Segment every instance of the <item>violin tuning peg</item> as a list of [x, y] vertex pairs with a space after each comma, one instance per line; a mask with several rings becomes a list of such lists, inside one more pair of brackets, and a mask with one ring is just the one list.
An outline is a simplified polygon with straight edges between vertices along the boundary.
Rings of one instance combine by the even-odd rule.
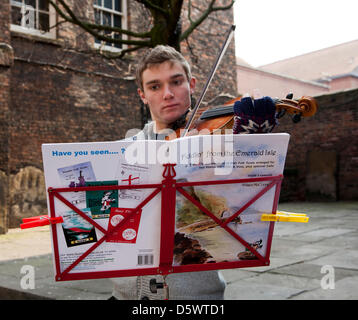
[[293, 93], [291, 92], [286, 95], [286, 99], [293, 99]]
[[301, 114], [294, 114], [292, 118], [293, 123], [297, 123], [301, 121]]

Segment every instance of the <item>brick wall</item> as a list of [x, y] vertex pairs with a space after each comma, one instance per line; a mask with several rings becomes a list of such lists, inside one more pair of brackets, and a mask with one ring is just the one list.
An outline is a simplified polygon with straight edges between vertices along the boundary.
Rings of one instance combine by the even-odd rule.
[[[300, 123], [294, 124], [286, 115], [281, 121], [275, 132], [289, 132], [291, 136], [286, 163], [285, 176], [282, 188], [281, 201], [288, 200], [351, 200], [358, 199], [358, 89], [322, 95], [316, 97], [319, 106], [317, 114], [310, 118], [303, 118]], [[321, 179], [315, 182], [318, 186], [309, 186], [311, 182], [308, 178], [309, 165], [308, 156], [313, 153], [321, 154], [322, 168], [325, 164], [325, 155], [335, 156], [331, 161], [336, 163], [335, 172], [330, 174], [331, 178], [325, 177], [324, 171], [321, 171]], [[316, 189], [325, 190], [324, 183], [330, 183], [335, 184], [335, 195], [326, 194], [322, 191], [317, 194], [310, 194], [310, 189]], [[333, 175], [334, 181], [330, 182]]]
[[[115, 140], [123, 138], [129, 128], [141, 128], [142, 120], [134, 79], [134, 65], [140, 52], [120, 61], [107, 60], [91, 52], [93, 39], [74, 26], [63, 24], [59, 26], [57, 40], [46, 40], [9, 32], [9, 4], [0, 1], [0, 42], [10, 44], [14, 53], [14, 60], [11, 49], [7, 51], [6, 58], [0, 60], [0, 160], [0, 233], [6, 232], [7, 227], [18, 227], [22, 217], [46, 213], [45, 191], [42, 170], [41, 143]], [[302, 200], [311, 198], [307, 191], [307, 158], [311, 151], [334, 151], [336, 155], [336, 195], [334, 200], [356, 199], [358, 172], [357, 129], [358, 90], [318, 96], [319, 110], [315, 117], [304, 119], [296, 126], [285, 116], [276, 132], [289, 132], [291, 136], [281, 200]], [[203, 86], [232, 19], [232, 12], [217, 12], [200, 27], [182, 46], [182, 51], [193, 66], [193, 75], [198, 78], [196, 98]], [[206, 101], [220, 94], [226, 93], [236, 95], [236, 82], [234, 46], [232, 42], [211, 84]], [[129, 22], [131, 26], [141, 26], [147, 24], [139, 5], [130, 0]], [[75, 8], [83, 14], [91, 14], [90, 0], [89, 6]], [[184, 11], [183, 16], [184, 29], [186, 21]]]
[[[10, 117], [17, 120], [11, 125], [11, 158], [10, 171], [15, 172], [25, 165], [41, 166], [41, 159], [37, 156], [43, 142], [59, 142], [109, 140], [123, 138], [129, 128], [141, 128], [141, 117], [138, 98], [134, 81], [134, 67], [138, 54], [121, 61], [113, 61], [104, 59], [88, 52], [88, 44], [94, 41], [76, 27], [64, 23], [59, 29], [59, 41], [46, 41], [13, 33], [12, 43], [15, 53], [15, 64], [12, 69], [11, 84], [11, 95], [13, 106]], [[190, 54], [187, 43], [183, 45], [183, 52], [192, 63], [194, 76], [198, 78], [197, 89], [197, 96], [204, 85], [214, 60], [224, 38], [229, 23], [222, 24], [223, 17], [216, 13], [188, 41], [192, 54]], [[236, 83], [234, 65], [234, 43], [232, 42], [206, 97], [208, 100], [223, 92], [236, 95]], [[135, 19], [142, 19], [137, 9], [133, 8], [134, 4], [131, 1], [131, 25], [135, 24]], [[75, 6], [75, 10], [79, 15], [91, 10], [89, 8], [79, 8]], [[225, 21], [232, 20], [232, 12], [225, 16]], [[217, 40], [213, 35], [219, 27]], [[25, 147], [19, 148], [19, 144], [24, 145], [25, 141]], [[87, 37], [87, 41], [82, 40]]]
[[9, 16], [10, 13], [9, 8], [9, 2], [4, 1], [0, 3], [0, 8], [1, 16], [5, 18], [0, 20], [0, 234], [7, 232], [8, 220], [8, 174], [9, 154], [8, 150], [9, 142], [9, 129], [8, 125], [9, 121], [9, 113], [10, 101], [9, 97], [10, 83], [11, 67], [13, 63], [13, 52], [10, 45]]
[[[0, 189], [5, 191], [0, 198], [0, 233], [6, 232], [7, 227], [18, 227], [22, 218], [46, 213], [46, 201], [42, 166], [41, 143], [118, 140], [124, 137], [128, 129], [142, 127], [142, 117], [134, 79], [134, 66], [138, 57], [144, 53], [144, 49], [123, 60], [109, 60], [93, 53], [93, 38], [75, 26], [66, 23], [58, 26], [56, 39], [47, 39], [11, 32], [9, 28], [9, 1], [0, 3], [0, 42], [5, 41], [12, 46], [14, 54], [14, 63], [10, 66], [0, 66], [0, 104], [1, 108], [0, 129], [1, 148]], [[193, 65], [193, 73], [197, 79], [197, 97], [204, 84], [228, 28], [233, 20], [232, 12], [218, 13], [212, 15], [188, 40], [182, 47], [182, 52]], [[233, 40], [212, 83], [206, 98], [208, 100], [223, 92], [236, 95], [236, 80], [234, 50]], [[139, 29], [145, 27], [149, 20], [143, 19], [143, 7], [136, 2], [129, 0], [129, 26]], [[93, 17], [92, 1], [80, 1], [67, 1], [79, 16]], [[187, 15], [183, 12], [183, 25]]]

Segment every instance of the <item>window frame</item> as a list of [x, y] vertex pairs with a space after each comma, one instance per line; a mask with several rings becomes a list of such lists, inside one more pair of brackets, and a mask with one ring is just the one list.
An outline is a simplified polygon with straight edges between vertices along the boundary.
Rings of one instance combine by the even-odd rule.
[[[37, 20], [38, 22], [38, 17], [40, 13], [45, 13], [49, 15], [49, 24], [50, 30], [47, 32], [41, 30], [35, 27], [33, 28], [23, 25], [12, 24], [10, 20], [10, 30], [13, 31], [29, 35], [32, 35], [52, 39], [56, 39], [56, 28], [54, 27], [56, 24], [56, 12], [54, 8], [49, 4], [49, 10], [39, 9], [39, 0], [35, 0], [36, 2], [36, 9], [30, 6], [37, 16]], [[10, 0], [10, 9], [14, 8], [12, 7], [25, 8], [30, 5], [25, 5], [25, 0]]]
[[[114, 8], [114, 1], [116, 0], [112, 0], [112, 9], [111, 9], [104, 7], [104, 0], [100, 0], [102, 4], [102, 7], [95, 3], [98, 1], [93, 1], [93, 5], [94, 13], [97, 9], [100, 12], [105, 12], [111, 14], [111, 26], [113, 26], [113, 20], [114, 15], [120, 16], [121, 20], [121, 28], [123, 29], [127, 29], [128, 18], [127, 7], [127, 0], [120, 0], [121, 2], [121, 11], [116, 11]], [[96, 42], [96, 39], [94, 39], [94, 48], [96, 49], [113, 52], [119, 52], [122, 50], [127, 48], [127, 45], [123, 44], [121, 48], [116, 48], [113, 43], [111, 46], [105, 44], [105, 41], [101, 41], [100, 43]], [[122, 35], [122, 39], [125, 40], [128, 38], [127, 35]], [[103, 25], [103, 21], [101, 21], [102, 26]]]

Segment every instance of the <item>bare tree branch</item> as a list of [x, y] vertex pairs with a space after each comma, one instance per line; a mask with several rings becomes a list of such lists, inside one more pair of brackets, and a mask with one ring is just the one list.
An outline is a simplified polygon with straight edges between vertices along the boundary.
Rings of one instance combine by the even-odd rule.
[[[95, 37], [99, 40], [117, 44], [139, 45], [142, 46], [150, 46], [151, 43], [150, 40], [146, 41], [132, 40], [118, 39], [106, 36], [101, 33], [93, 31], [98, 28], [99, 30], [115, 32], [137, 37], [138, 34], [134, 32], [125, 30], [119, 28], [108, 26], [94, 24], [86, 22], [79, 20], [73, 12], [63, 0], [57, 0], [64, 8], [68, 12], [69, 16], [64, 13], [57, 5], [53, 0], [49, 0], [51, 4], [62, 18], [71, 23], [76, 24]], [[140, 33], [139, 36], [144, 38], [145, 37], [149, 39], [149, 33], [143, 34], [145, 33]]]
[[194, 22], [191, 18], [191, 11], [192, 5], [191, 0], [189, 0], [188, 3], [188, 12], [187, 16], [190, 23], [191, 24], [195, 23]]
[[134, 37], [143, 38], [150, 38], [150, 32], [147, 32], [139, 33], [128, 30], [110, 26], [106, 25], [101, 25], [97, 24], [87, 23], [87, 26], [93, 29], [98, 29], [98, 30], [114, 32], [121, 34], [123, 34]]
[[160, 12], [165, 15], [168, 16], [169, 16], [169, 10], [165, 10], [165, 9], [161, 7], [156, 5], [150, 1], [148, 0], [137, 0], [137, 2], [142, 3], [146, 8], [155, 10], [156, 11]]
[[[206, 10], [204, 10], [202, 14], [199, 18], [194, 21], [189, 16], [190, 14], [191, 16], [191, 9], [189, 6], [188, 10], [188, 17], [190, 22], [191, 22], [189, 26], [182, 34], [180, 38], [180, 42], [188, 38], [189, 36], [212, 12], [222, 10], [227, 10], [231, 8], [232, 8], [233, 4], [234, 4], [235, 0], [231, 0], [231, 1], [227, 6], [215, 7], [214, 6], [216, 0], [211, 0], [210, 4], [209, 5]], [[189, 1], [187, 5], [191, 6], [191, 1]]]
[[229, 10], [233, 5], [235, 1], [236, 0], [232, 0], [231, 3], [230, 3], [226, 6], [213, 7], [213, 11], [220, 11]]
[[121, 51], [117, 52], [112, 52], [104, 50], [102, 50], [101, 46], [98, 50], [101, 55], [108, 59], [120, 59], [124, 57], [127, 53], [135, 51], [143, 47], [141, 46], [134, 46], [129, 48], [123, 49]]
[[[158, 44], [168, 44], [180, 51], [180, 43], [188, 38], [193, 31], [213, 12], [223, 10], [230, 10], [236, 0], [230, 0], [227, 5], [215, 6], [217, 0], [210, 0], [205, 9], [201, 13], [199, 17], [195, 19], [192, 18], [192, 9], [193, 7], [192, 0], [188, 0], [188, 19], [190, 23], [189, 27], [183, 32], [181, 28], [181, 15], [183, 0], [134, 0], [142, 4], [152, 17], [152, 21], [149, 28], [152, 29], [142, 32], [138, 32], [109, 25], [103, 25], [78, 17], [65, 1], [67, 0], [49, 0], [50, 3], [62, 19], [78, 26], [98, 40], [108, 43], [123, 44], [131, 46], [120, 51], [120, 53], [110, 54], [110, 57], [116, 57], [121, 58], [127, 53], [132, 52], [144, 47], [153, 47]], [[126, 39], [113, 37], [113, 34], [126, 35], [130, 39]], [[60, 21], [57, 25], [64, 22]], [[104, 50], [100, 50], [102, 54]]]

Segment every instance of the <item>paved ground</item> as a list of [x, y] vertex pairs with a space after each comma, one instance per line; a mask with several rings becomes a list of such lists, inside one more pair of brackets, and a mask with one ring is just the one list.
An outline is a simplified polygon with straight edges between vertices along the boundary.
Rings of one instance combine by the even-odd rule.
[[[223, 270], [222, 272], [228, 284], [225, 296], [227, 300], [240, 299], [301, 299], [314, 300], [323, 299], [346, 300], [358, 299], [358, 202], [339, 202], [335, 203], [285, 203], [278, 207], [282, 210], [307, 213], [311, 220], [307, 224], [282, 222], [276, 223], [269, 267]], [[111, 295], [112, 285], [109, 279], [55, 282], [53, 275], [49, 226], [26, 230], [15, 229], [4, 235], [0, 235], [0, 299], [78, 299], [82, 300], [93, 299], [108, 299]], [[28, 266], [34, 267], [35, 275], [35, 289], [21, 289], [21, 282], [29, 271]], [[335, 288], [324, 288], [327, 286]]]

